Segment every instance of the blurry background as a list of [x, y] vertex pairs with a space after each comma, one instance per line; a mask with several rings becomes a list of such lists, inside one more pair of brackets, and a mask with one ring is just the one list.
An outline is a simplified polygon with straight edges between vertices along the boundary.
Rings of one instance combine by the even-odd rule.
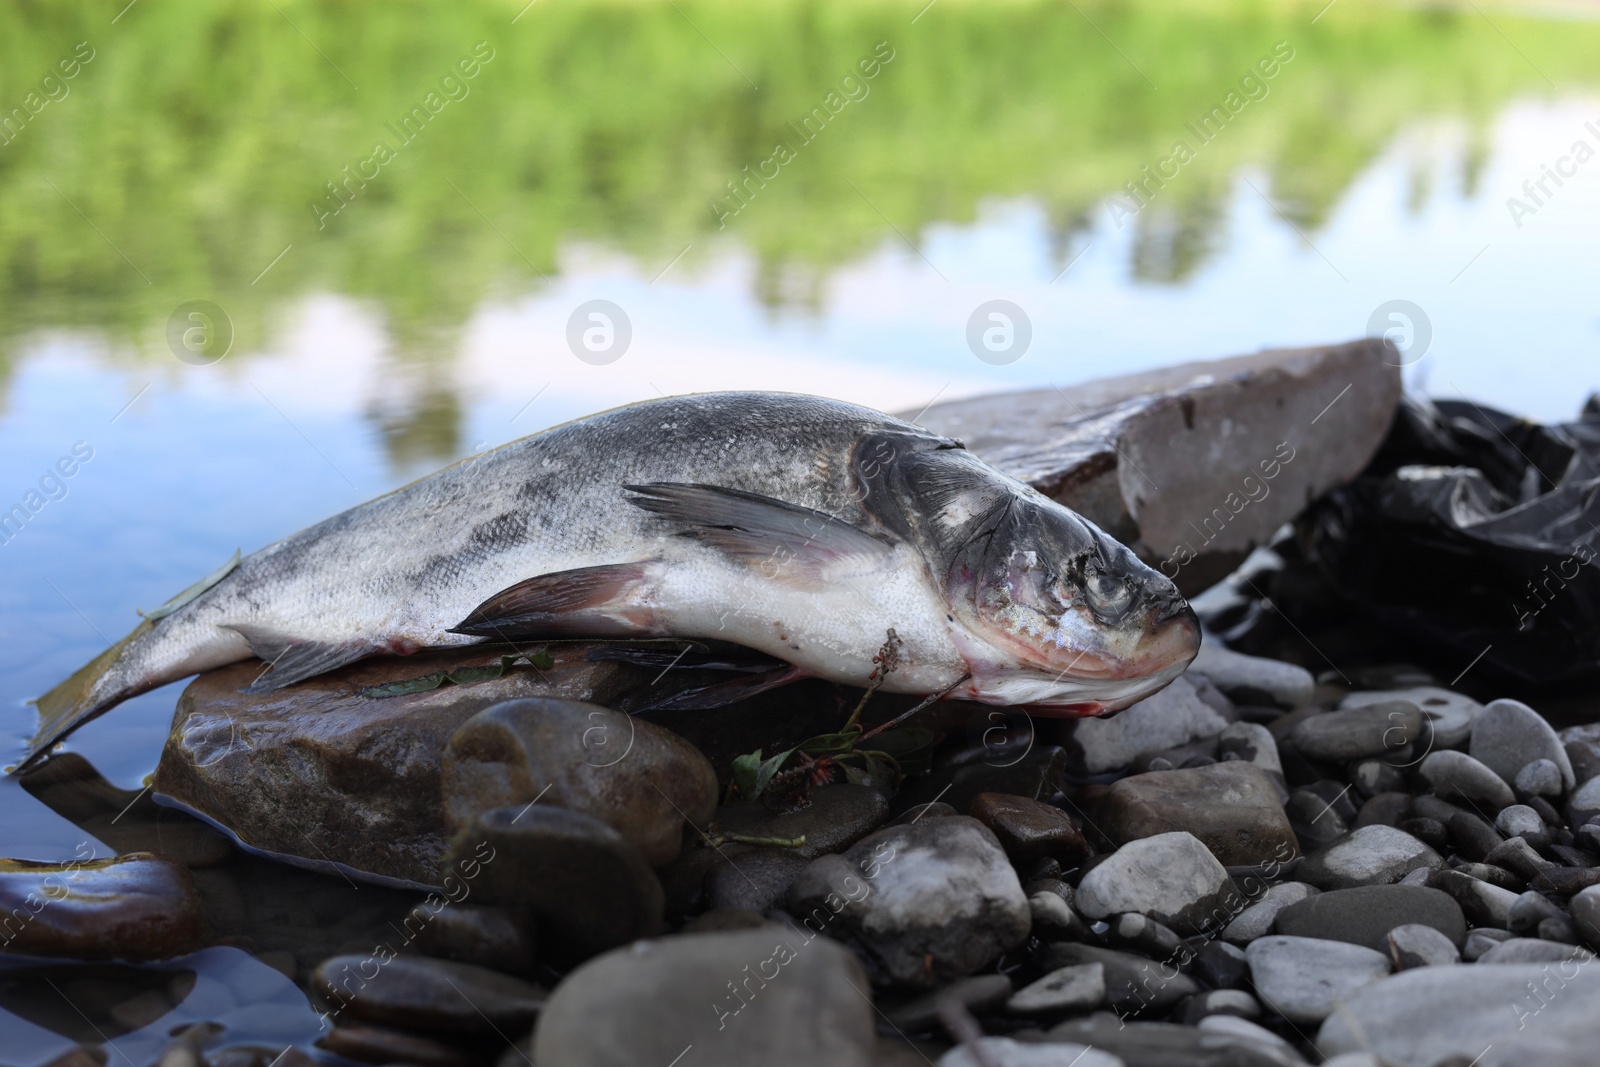
[[[28, 511], [0, 540], [0, 726], [9, 755], [33, 724], [25, 703], [131, 627], [137, 617], [222, 562], [477, 450], [616, 403], [721, 387], [815, 391], [898, 412], [977, 392], [1072, 382], [1184, 360], [1360, 336], [1390, 300], [1415, 304], [1401, 328], [1411, 385], [1549, 420], [1571, 417], [1600, 379], [1600, 158], [1600, 109], [1600, 27], [1595, 8], [1146, 2], [718, 2], [184, 3], [118, 0], [0, 7], [0, 508]], [[154, 766], [177, 688], [142, 697], [72, 739], [112, 779], [133, 787]], [[999, 367], [976, 359], [965, 340], [969, 315], [992, 298], [1015, 302], [1033, 326], [1023, 358]], [[605, 365], [578, 359], [567, 340], [573, 312], [596, 298], [614, 302], [632, 325], [627, 350]], [[1148, 167], [1173, 175], [1141, 205], [1124, 188]], [[73, 448], [93, 453], [70, 478], [39, 482]], [[1228, 121], [1206, 142], [1192, 128], [1216, 105]], [[749, 169], [776, 176], [729, 193]], [[782, 141], [794, 157], [767, 164]]]

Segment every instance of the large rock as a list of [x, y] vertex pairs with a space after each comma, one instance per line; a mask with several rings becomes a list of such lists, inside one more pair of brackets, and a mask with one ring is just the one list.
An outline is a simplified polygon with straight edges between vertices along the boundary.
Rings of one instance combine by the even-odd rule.
[[729, 933], [710, 933], [641, 941], [598, 957], [568, 975], [556, 988], [543, 1008], [534, 1037], [532, 1062], [570, 1067], [632, 1067], [674, 1064], [693, 1048], [685, 1063], [774, 1067], [871, 1067], [875, 1017], [866, 976], [850, 951], [819, 936], [809, 940], [796, 932], [773, 928]]
[[495, 678], [388, 696], [376, 696], [372, 690], [399, 680], [430, 679], [442, 672], [496, 667], [505, 649], [420, 653], [409, 658], [372, 658], [287, 688], [265, 693], [245, 692], [265, 666], [254, 659], [200, 675], [183, 691], [155, 777], [154, 792], [233, 831], [247, 845], [312, 869], [433, 887], [448, 835], [440, 807], [440, 769], [443, 752], [456, 728], [476, 713], [503, 700], [540, 695], [605, 701], [638, 684], [642, 671], [616, 663], [588, 661], [584, 645], [554, 645], [549, 653], [555, 662], [547, 671], [520, 665]]
[[1276, 350], [1209, 362], [1197, 362], [1069, 387], [1003, 393], [937, 404], [914, 418], [927, 428], [959, 438], [984, 459], [1090, 518], [1178, 581], [1187, 592], [1205, 588], [1229, 571], [1311, 500], [1359, 475], [1385, 437], [1400, 394], [1399, 358], [1379, 340], [1367, 339], [1334, 346]]
[[1340, 709], [1346, 709], [1397, 700], [1409, 702], [1419, 708], [1429, 723], [1433, 748], [1457, 748], [1468, 741], [1474, 723], [1484, 709], [1483, 705], [1467, 696], [1441, 687], [1419, 686], [1393, 690], [1352, 692], [1341, 700]]
[[1253, 941], [1246, 950], [1254, 986], [1263, 1001], [1293, 1023], [1301, 1024], [1320, 1021], [1333, 1012], [1337, 1004], [1361, 987], [1390, 974], [1390, 961], [1383, 953], [1346, 942], [1290, 936], [1270, 936]]
[[1436, 872], [1444, 867], [1444, 860], [1439, 854], [1417, 838], [1403, 831], [1383, 825], [1371, 825], [1363, 827], [1309, 855], [1296, 877], [1325, 890], [1394, 883], [1420, 867]]
[[1523, 703], [1510, 699], [1499, 699], [1490, 703], [1478, 717], [1473, 727], [1468, 752], [1507, 782], [1513, 781], [1527, 764], [1543, 759], [1554, 763], [1559, 772], [1561, 787], [1558, 792], [1570, 790], [1575, 783], [1573, 767], [1562, 743], [1555, 731], [1540, 714]]
[[1479, 1058], [1492, 1046], [1501, 1063], [1548, 1063], [1552, 1060], [1534, 1055], [1517, 1056], [1518, 1049], [1531, 1053], [1534, 1043], [1581, 1050], [1591, 1063], [1593, 1049], [1600, 1040], [1600, 1014], [1594, 1010], [1600, 999], [1600, 968], [1571, 964], [1421, 967], [1373, 983], [1351, 993], [1321, 1027], [1315, 1045], [1326, 1056], [1362, 1050], [1399, 1067], [1427, 1067], [1447, 1061], [1468, 1064]]
[[1409, 702], [1391, 701], [1340, 710], [1306, 717], [1294, 725], [1288, 740], [1303, 755], [1318, 760], [1340, 762], [1407, 753], [1409, 745], [1421, 734], [1424, 721], [1421, 711]]
[[1461, 907], [1448, 893], [1420, 886], [1395, 884], [1364, 886], [1322, 893], [1289, 906], [1277, 915], [1276, 932], [1286, 935], [1346, 941], [1382, 952], [1388, 950], [1388, 935], [1395, 927], [1421, 924], [1440, 932], [1458, 949], [1466, 937], [1466, 923]]
[[149, 854], [134, 854], [127, 857], [56, 864], [0, 859], [0, 952], [34, 956], [56, 956], [86, 959], [156, 960], [186, 954], [206, 944], [211, 934], [189, 871], [166, 859]]
[[1031, 926], [1031, 910], [1015, 872], [993, 833], [973, 818], [958, 816], [887, 827], [866, 837], [844, 853], [815, 859], [789, 888], [788, 907], [805, 929], [849, 941], [862, 952], [877, 981], [924, 989], [990, 966], [1007, 950], [1026, 940]]
[[1171, 928], [1181, 936], [1200, 933], [1230, 920], [1245, 900], [1232, 878], [1202, 842], [1189, 832], [1173, 831], [1127, 843], [1088, 872], [1081, 881], [1076, 898], [1079, 910], [1092, 920], [1126, 912], [1141, 914]]
[[1097, 775], [1128, 768], [1140, 754], [1174, 748], [1217, 735], [1229, 726], [1232, 720], [1202, 698], [1194, 681], [1184, 675], [1159, 692], [1108, 718], [1065, 719], [1060, 726], [1071, 768], [1084, 774]]
[[1122, 779], [1111, 786], [1100, 801], [1098, 823], [1113, 841], [1121, 843], [1179, 830], [1194, 834], [1224, 866], [1251, 866], [1289, 862], [1299, 855], [1298, 845], [1279, 798], [1278, 787], [1268, 773], [1253, 763], [1236, 760], [1199, 767], [1151, 772]]
[[532, 802], [583, 812], [605, 822], [634, 844], [653, 866], [660, 867], [679, 855], [685, 821], [703, 832], [717, 806], [717, 776], [709, 761], [690, 743], [661, 727], [591, 703], [553, 698], [524, 698], [496, 704], [472, 716], [456, 730], [444, 752], [440, 777], [446, 827], [452, 834], [468, 824], [479, 811]]

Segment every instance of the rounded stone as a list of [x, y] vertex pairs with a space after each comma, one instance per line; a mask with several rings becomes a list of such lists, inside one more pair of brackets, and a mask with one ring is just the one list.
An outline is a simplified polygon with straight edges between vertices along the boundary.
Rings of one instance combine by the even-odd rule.
[[1496, 815], [1495, 828], [1506, 837], [1528, 837], [1546, 832], [1546, 827], [1541, 817], [1532, 808], [1522, 804], [1514, 804], [1503, 809]]
[[1446, 750], [1431, 752], [1420, 764], [1418, 772], [1440, 797], [1482, 802], [1497, 811], [1516, 802], [1516, 797], [1507, 781], [1492, 769], [1472, 756], [1455, 751]]
[[1451, 965], [1460, 962], [1460, 952], [1457, 944], [1433, 926], [1419, 923], [1407, 923], [1394, 928], [1386, 935], [1386, 948], [1396, 970], [1405, 970], [1417, 967]]
[[1423, 925], [1438, 931], [1457, 947], [1466, 937], [1466, 922], [1460, 905], [1446, 892], [1419, 886], [1394, 884], [1365, 886], [1326, 892], [1287, 907], [1277, 915], [1276, 929], [1279, 934], [1344, 941], [1382, 952], [1388, 950], [1388, 935], [1396, 926]]
[[1397, 700], [1408, 701], [1420, 710], [1430, 725], [1434, 749], [1454, 748], [1468, 742], [1476, 718], [1482, 713], [1484, 706], [1466, 695], [1435, 686], [1420, 686], [1402, 689], [1350, 693], [1341, 701], [1340, 708], [1344, 709]]
[[480, 811], [534, 802], [581, 812], [606, 823], [631, 842], [655, 868], [679, 855], [685, 821], [703, 830], [715, 810], [718, 791], [715, 769], [693, 745], [662, 727], [590, 703], [552, 698], [526, 698], [501, 702], [475, 714], [457, 728], [445, 750], [440, 775], [446, 829], [457, 833]]
[[[735, 834], [747, 839], [797, 841], [802, 843], [789, 849], [794, 855], [808, 859], [843, 850], [883, 824], [888, 817], [889, 804], [880, 791], [862, 785], [836, 783], [813, 790], [806, 805], [793, 811], [775, 812], [759, 801], [739, 801], [716, 809], [712, 828], [714, 833]], [[937, 816], [923, 816], [917, 823], [932, 821]]]
[[1325, 890], [1339, 889], [1396, 882], [1413, 870], [1424, 867], [1433, 870], [1443, 870], [1444, 862], [1440, 855], [1414, 836], [1389, 826], [1373, 825], [1362, 828], [1308, 856], [1295, 877]]
[[1136, 912], [1150, 917], [1182, 935], [1206, 930], [1227, 920], [1245, 899], [1225, 869], [1199, 839], [1186, 831], [1164, 833], [1125, 844], [1086, 874], [1079, 884], [1077, 896], [1078, 909], [1088, 918], [1101, 919], [1124, 912]]
[[1405, 701], [1385, 701], [1372, 704], [1308, 716], [1297, 723], [1290, 732], [1289, 742], [1303, 754], [1314, 759], [1342, 762], [1386, 755], [1400, 751], [1421, 735], [1425, 717], [1415, 705]]
[[1391, 963], [1383, 953], [1358, 945], [1321, 939], [1274, 935], [1254, 941], [1246, 951], [1254, 986], [1264, 1003], [1295, 1024], [1318, 1023], [1332, 1013], [1337, 1003], [1363, 986], [1389, 975]]
[[1075, 867], [1088, 856], [1088, 847], [1081, 832], [1065, 812], [1039, 800], [1010, 794], [987, 792], [974, 796], [967, 813], [989, 827], [1014, 863], [1026, 868], [1044, 859], [1055, 859], [1065, 868]]
[[1100, 800], [1095, 819], [1113, 841], [1123, 843], [1183, 830], [1198, 838], [1224, 866], [1249, 866], [1287, 862], [1299, 856], [1298, 842], [1286, 816], [1277, 782], [1256, 764], [1239, 760], [1199, 767], [1151, 772], [1125, 778], [1111, 785]]
[[189, 870], [167, 859], [144, 852], [116, 858], [53, 863], [0, 859], [0, 915], [5, 916], [0, 952], [92, 960], [154, 960], [178, 956], [197, 950], [210, 940], [210, 929]]
[[1547, 759], [1557, 765], [1564, 790], [1574, 787], [1574, 772], [1569, 758], [1557, 733], [1538, 712], [1516, 700], [1500, 699], [1489, 703], [1474, 723], [1468, 753], [1507, 781], [1513, 780], [1520, 769], [1535, 760]]
[[376, 1024], [468, 1038], [492, 1039], [498, 1032], [526, 1030], [532, 1025], [545, 998], [545, 991], [527, 982], [474, 965], [419, 956], [377, 957], [362, 955], [335, 956], [321, 964], [313, 974], [313, 983], [331, 1005], [330, 1014]]
[[1047, 1015], [1086, 1011], [1101, 1006], [1107, 994], [1104, 965], [1099, 962], [1066, 966], [1053, 971], [1013, 994], [1006, 1004], [1006, 1011], [1019, 1015]]
[[1540, 758], [1525, 765], [1516, 772], [1513, 781], [1514, 788], [1520, 795], [1528, 796], [1559, 797], [1564, 791], [1564, 780], [1559, 766], [1553, 761], [1547, 758]]

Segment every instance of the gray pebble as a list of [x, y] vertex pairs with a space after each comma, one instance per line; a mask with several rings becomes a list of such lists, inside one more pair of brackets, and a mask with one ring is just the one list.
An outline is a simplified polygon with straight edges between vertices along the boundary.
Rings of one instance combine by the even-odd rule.
[[1391, 827], [1375, 825], [1362, 828], [1308, 856], [1297, 874], [1298, 878], [1324, 889], [1348, 888], [1354, 886], [1393, 883], [1420, 866], [1439, 871], [1445, 865], [1439, 854], [1413, 836]]
[[1457, 964], [1460, 960], [1460, 952], [1450, 938], [1431, 926], [1418, 923], [1409, 923], [1394, 927], [1387, 936], [1389, 954], [1396, 970], [1405, 970], [1423, 966], [1435, 966]]
[[1473, 726], [1468, 752], [1505, 780], [1511, 781], [1520, 769], [1535, 760], [1548, 759], [1557, 765], [1565, 790], [1575, 785], [1572, 766], [1560, 738], [1546, 720], [1530, 707], [1515, 700], [1501, 699], [1490, 703], [1477, 718]]
[[1390, 691], [1351, 693], [1341, 701], [1340, 708], [1349, 708], [1392, 700], [1403, 700], [1411, 702], [1427, 717], [1431, 725], [1435, 749], [1454, 748], [1468, 742], [1475, 721], [1484, 709], [1483, 705], [1467, 696], [1439, 687], [1424, 686]]
[[1448, 750], [1431, 752], [1420, 764], [1418, 770], [1422, 778], [1442, 797], [1482, 802], [1497, 810], [1515, 803], [1516, 797], [1507, 782], [1487, 765], [1467, 754]]
[[1547, 758], [1541, 758], [1524, 765], [1516, 774], [1513, 780], [1514, 789], [1522, 796], [1532, 796], [1557, 797], [1563, 792], [1563, 780], [1561, 770], [1555, 762]]
[[1087, 1011], [1101, 1005], [1105, 1001], [1107, 991], [1105, 969], [1102, 963], [1089, 963], [1068, 966], [1055, 970], [1013, 994], [1006, 1004], [1006, 1010], [1012, 1014], [1027, 1015], [1056, 1014]]
[[1535, 810], [1525, 804], [1514, 804], [1501, 810], [1495, 820], [1495, 827], [1506, 837], [1525, 837], [1531, 834], [1539, 834], [1545, 832], [1545, 824]]
[[1223, 931], [1221, 937], [1224, 942], [1241, 946], [1272, 932], [1278, 913], [1290, 906], [1317, 894], [1318, 890], [1309, 884], [1298, 882], [1285, 882], [1271, 887], [1260, 900], [1241, 911]]
[[1313, 759], [1340, 762], [1387, 755], [1402, 749], [1421, 735], [1424, 717], [1416, 705], [1403, 701], [1388, 701], [1365, 706], [1312, 715], [1302, 719], [1290, 730], [1289, 741], [1301, 753]]
[[1470, 932], [1463, 946], [1461, 954], [1463, 959], [1468, 962], [1475, 962], [1490, 950], [1514, 936], [1508, 930], [1489, 928], [1479, 928]]
[[1508, 929], [1515, 935], [1526, 935], [1536, 931], [1540, 923], [1549, 918], [1565, 918], [1565, 912], [1541, 893], [1530, 890], [1519, 895], [1511, 905], [1508, 914]]
[[1032, 893], [1027, 899], [1032, 919], [1033, 935], [1044, 940], [1080, 940], [1086, 935], [1086, 927], [1081, 919], [1061, 895], [1047, 890]]
[[1477, 965], [1496, 964], [1586, 962], [1595, 958], [1595, 953], [1583, 946], [1570, 945], [1534, 938], [1517, 938], [1513, 937], [1494, 946], [1476, 960]]
[[1600, 948], [1600, 886], [1591, 886], [1574, 895], [1569, 902], [1570, 915], [1577, 932], [1590, 945]]
[[1523, 838], [1515, 837], [1506, 840], [1492, 850], [1484, 858], [1486, 863], [1508, 869], [1530, 880], [1542, 871], [1560, 866], [1538, 854]]
[[1274, 935], [1256, 940], [1246, 951], [1254, 985], [1264, 1002], [1295, 1024], [1318, 1023], [1332, 1012], [1337, 1002], [1367, 983], [1378, 980], [1391, 972], [1388, 958], [1369, 948], [1337, 941]]

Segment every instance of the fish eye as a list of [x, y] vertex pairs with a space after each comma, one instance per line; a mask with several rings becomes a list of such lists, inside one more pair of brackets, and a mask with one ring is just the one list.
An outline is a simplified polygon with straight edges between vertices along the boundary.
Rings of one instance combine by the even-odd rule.
[[1132, 592], [1129, 583], [1122, 579], [1097, 570], [1088, 576], [1085, 586], [1092, 606], [1103, 611], [1114, 612], [1123, 610], [1131, 600]]

